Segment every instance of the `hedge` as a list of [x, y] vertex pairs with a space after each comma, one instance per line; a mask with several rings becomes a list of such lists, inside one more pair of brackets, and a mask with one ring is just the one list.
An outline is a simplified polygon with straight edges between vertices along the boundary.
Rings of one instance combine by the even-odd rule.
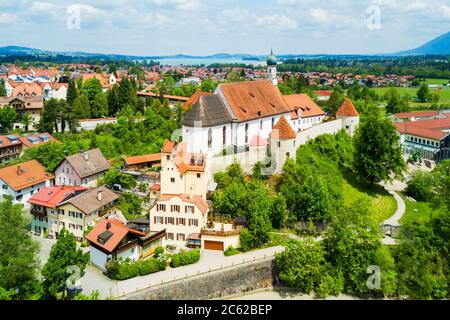
[[200, 251], [199, 249], [195, 249], [193, 250], [192, 250], [177, 254], [171, 256], [171, 267], [174, 268], [181, 266], [186, 265], [192, 264], [198, 262], [200, 258]]
[[146, 260], [140, 260], [136, 262], [132, 262], [128, 259], [124, 261], [120, 261], [110, 260], [106, 265], [106, 273], [109, 278], [117, 280], [123, 280], [132, 278], [137, 276], [141, 276], [162, 271], [166, 269], [166, 261], [161, 259], [157, 259], [152, 257]]

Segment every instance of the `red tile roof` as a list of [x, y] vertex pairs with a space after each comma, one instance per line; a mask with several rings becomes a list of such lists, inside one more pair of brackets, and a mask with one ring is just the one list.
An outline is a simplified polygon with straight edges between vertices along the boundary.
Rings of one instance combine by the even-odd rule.
[[449, 133], [447, 132], [441, 131], [437, 129], [427, 128], [418, 126], [414, 126], [417, 121], [413, 122], [400, 122], [394, 123], [394, 124], [397, 129], [397, 131], [403, 134], [408, 134], [425, 138], [427, 138], [439, 141], [449, 135]]
[[160, 184], [156, 183], [154, 183], [150, 188], [150, 190], [155, 191], [160, 191], [161, 187]]
[[[39, 134], [32, 134], [25, 137], [20, 137], [20, 141], [27, 147], [33, 147], [38, 146], [44, 143], [49, 142], [56, 142], [61, 144], [61, 142], [48, 133], [43, 133]], [[36, 143], [32, 143], [29, 139], [30, 138], [34, 138], [36, 139]], [[46, 137], [50, 140], [47, 141], [43, 141], [45, 140], [41, 138], [44, 136]]]
[[315, 95], [316, 94], [320, 96], [331, 96], [332, 92], [331, 90], [318, 90], [320, 91], [315, 91]]
[[[128, 233], [132, 233], [141, 236], [145, 236], [145, 233], [140, 232], [136, 230], [129, 228], [120, 221], [116, 219], [102, 219], [94, 228], [85, 238], [90, 242], [102, 248], [110, 253], [114, 252], [123, 239], [127, 236]], [[109, 221], [110, 225], [109, 230], [112, 234], [110, 238], [103, 244], [98, 241], [98, 236], [109, 229], [106, 228]]]
[[78, 193], [89, 189], [84, 187], [78, 186], [52, 186], [50, 187], [43, 188], [31, 197], [28, 201], [29, 203], [44, 206], [50, 208], [54, 208], [64, 201]]
[[439, 111], [418, 111], [414, 112], [398, 113], [393, 114], [398, 118], [405, 119], [415, 117], [428, 117], [435, 116], [439, 114]]
[[176, 144], [176, 142], [169, 140], [165, 140], [165, 141], [162, 147], [161, 152], [164, 153], [171, 153]]
[[294, 131], [289, 123], [284, 116], [281, 116], [281, 117], [275, 126], [274, 126], [270, 135], [271, 138], [282, 139], [295, 139], [297, 136], [296, 132]]
[[124, 157], [125, 164], [129, 166], [130, 165], [140, 164], [144, 163], [155, 162], [160, 162], [161, 160], [161, 153], [156, 153], [158, 154], [152, 154], [136, 156], [128, 157]]
[[[293, 112], [294, 111], [301, 110], [301, 117], [303, 118], [317, 116], [325, 115], [325, 113], [305, 92], [300, 94], [296, 94], [283, 96], [284, 99]], [[296, 119], [299, 117], [296, 115], [291, 119]], [[292, 112], [291, 115], [292, 118]]]
[[171, 195], [169, 195], [165, 194], [167, 195], [162, 195], [158, 201], [158, 202], [163, 201], [167, 201], [175, 197], [179, 198], [180, 199], [184, 202], [185, 202], [193, 204], [205, 215], [209, 207], [208, 204], [204, 198], [198, 195], [193, 195], [193, 196], [185, 194]]
[[52, 174], [45, 172], [45, 168], [36, 160], [33, 160], [11, 166], [0, 169], [0, 178], [13, 189], [17, 191], [27, 188], [54, 178]]
[[11, 142], [11, 140], [6, 137], [8, 136], [0, 136], [0, 148], [10, 147], [11, 146], [20, 145], [22, 144], [20, 136], [16, 134], [12, 134], [9, 136], [13, 136], [17, 138], [17, 141]]
[[199, 89], [197, 89], [193, 95], [183, 104], [183, 108], [186, 109], [195, 105], [201, 96], [209, 96], [213, 94], [209, 92], [203, 92]]
[[255, 81], [232, 83], [220, 84], [219, 87], [223, 94], [238, 122], [241, 122], [268, 116], [290, 112], [291, 110], [286, 103], [277, 87], [269, 80], [263, 80], [259, 81]]
[[353, 104], [349, 98], [346, 98], [344, 102], [337, 111], [336, 114], [336, 116], [346, 117], [359, 116], [359, 114]]

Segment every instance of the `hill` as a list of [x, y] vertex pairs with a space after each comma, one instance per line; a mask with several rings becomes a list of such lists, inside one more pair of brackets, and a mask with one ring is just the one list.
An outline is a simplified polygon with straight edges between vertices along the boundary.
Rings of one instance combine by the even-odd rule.
[[450, 32], [446, 33], [434, 39], [415, 49], [399, 52], [393, 55], [450, 55]]

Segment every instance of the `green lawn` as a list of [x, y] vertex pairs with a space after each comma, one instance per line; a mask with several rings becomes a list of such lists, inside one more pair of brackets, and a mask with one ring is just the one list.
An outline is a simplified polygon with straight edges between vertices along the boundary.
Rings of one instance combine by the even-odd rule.
[[406, 210], [403, 216], [399, 221], [401, 225], [407, 224], [413, 222], [418, 222], [420, 223], [428, 221], [429, 219], [436, 210], [432, 208], [429, 202], [422, 202], [418, 201], [416, 202], [410, 201], [403, 195], [401, 195], [405, 202], [406, 206]]
[[427, 78], [426, 80], [425, 78], [425, 83], [428, 84], [434, 84], [441, 85], [450, 83], [450, 79], [439, 79], [431, 78]]
[[376, 185], [372, 188], [369, 187], [369, 185], [362, 181], [358, 181], [353, 174], [345, 174], [344, 177], [343, 191], [344, 197], [344, 203], [349, 204], [358, 198], [365, 195], [369, 197], [373, 205], [373, 209], [374, 215], [375, 220], [380, 223], [387, 219], [394, 214], [397, 208], [396, 202], [394, 198], [385, 190], [380, 186]]
[[[439, 100], [438, 104], [443, 104], [450, 105], [450, 87], [446, 86], [448, 87], [430, 88], [430, 92], [438, 92], [440, 96], [440, 100]], [[411, 98], [415, 99], [418, 88], [402, 87], [396, 87], [396, 89], [401, 96], [408, 94]], [[391, 87], [383, 87], [381, 88], [373, 88], [372, 90], [376, 91], [378, 95], [383, 96]], [[410, 103], [412, 106], [425, 107], [430, 106], [430, 103], [422, 103], [414, 101]], [[447, 79], [436, 79], [442, 81]], [[440, 83], [435, 83], [438, 84]]]

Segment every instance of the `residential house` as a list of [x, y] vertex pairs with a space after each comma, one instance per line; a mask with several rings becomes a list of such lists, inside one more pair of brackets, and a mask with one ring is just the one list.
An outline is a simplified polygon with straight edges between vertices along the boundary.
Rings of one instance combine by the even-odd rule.
[[22, 143], [19, 136], [15, 134], [11, 134], [11, 135], [4, 136], [0, 136], [0, 164], [5, 164], [11, 161], [12, 160], [18, 159], [22, 151]]
[[46, 172], [44, 167], [36, 160], [32, 160], [23, 163], [7, 167], [0, 169], [0, 177], [1, 193], [2, 197], [9, 196], [13, 198], [15, 203], [24, 204], [26, 208], [29, 206], [28, 201], [34, 194], [44, 187], [48, 187], [53, 184], [54, 175]]
[[195, 240], [201, 232], [207, 221], [209, 209], [208, 203], [202, 196], [196, 195], [179, 194], [177, 195], [163, 195], [157, 200], [155, 205], [150, 209], [150, 229], [153, 231], [160, 231], [165, 230], [165, 238], [164, 243], [168, 243], [174, 245], [185, 246], [190, 239]]
[[65, 215], [58, 214], [58, 207], [65, 201], [79, 194], [88, 190], [87, 188], [78, 186], [52, 186], [43, 188], [33, 195], [28, 201], [30, 205], [30, 213], [32, 217], [31, 221], [32, 221], [31, 227], [35, 234], [36, 235], [46, 235], [55, 239], [62, 228], [67, 228], [66, 222]]
[[58, 221], [58, 223], [51, 226], [49, 225], [49, 234], [56, 235], [63, 227], [73, 234], [78, 241], [83, 241], [83, 237], [86, 231], [94, 227], [101, 217], [112, 215], [116, 212], [116, 205], [119, 197], [116, 193], [103, 186], [101, 187], [87, 190], [77, 194], [59, 203], [54, 211], [47, 211], [47, 217], [48, 221]]
[[40, 83], [40, 85], [42, 89], [42, 94], [44, 98], [44, 99], [48, 100], [53, 98], [55, 99], [62, 100], [66, 100], [68, 87], [68, 84], [64, 83], [60, 83], [49, 82], [45, 83]]
[[[40, 119], [41, 110], [43, 109], [43, 96], [24, 96], [22, 97], [0, 97], [0, 109], [8, 105], [14, 108], [18, 115], [18, 117], [13, 125], [14, 129], [22, 129], [35, 130], [38, 123], [39, 123]], [[23, 120], [26, 113], [29, 117], [30, 122], [27, 129], [23, 123]]]
[[128, 259], [135, 261], [149, 256], [153, 254], [156, 248], [162, 246], [162, 240], [165, 234], [165, 229], [157, 232], [152, 232], [142, 228], [135, 224], [131, 223], [126, 224], [116, 219], [102, 219], [85, 238], [90, 244], [90, 255], [91, 263], [106, 272], [106, 263], [110, 260]]
[[101, 178], [104, 174], [111, 166], [110, 164], [103, 155], [99, 148], [86, 151], [84, 151], [67, 157], [59, 163], [55, 171], [56, 181], [57, 185], [67, 185], [91, 187], [97, 187], [97, 179]]
[[55, 142], [62, 143], [56, 139], [50, 134], [46, 132], [45, 133], [41, 133], [31, 134], [20, 138], [21, 144], [22, 142], [22, 147], [23, 151], [29, 148], [36, 147], [45, 143], [51, 142]]

